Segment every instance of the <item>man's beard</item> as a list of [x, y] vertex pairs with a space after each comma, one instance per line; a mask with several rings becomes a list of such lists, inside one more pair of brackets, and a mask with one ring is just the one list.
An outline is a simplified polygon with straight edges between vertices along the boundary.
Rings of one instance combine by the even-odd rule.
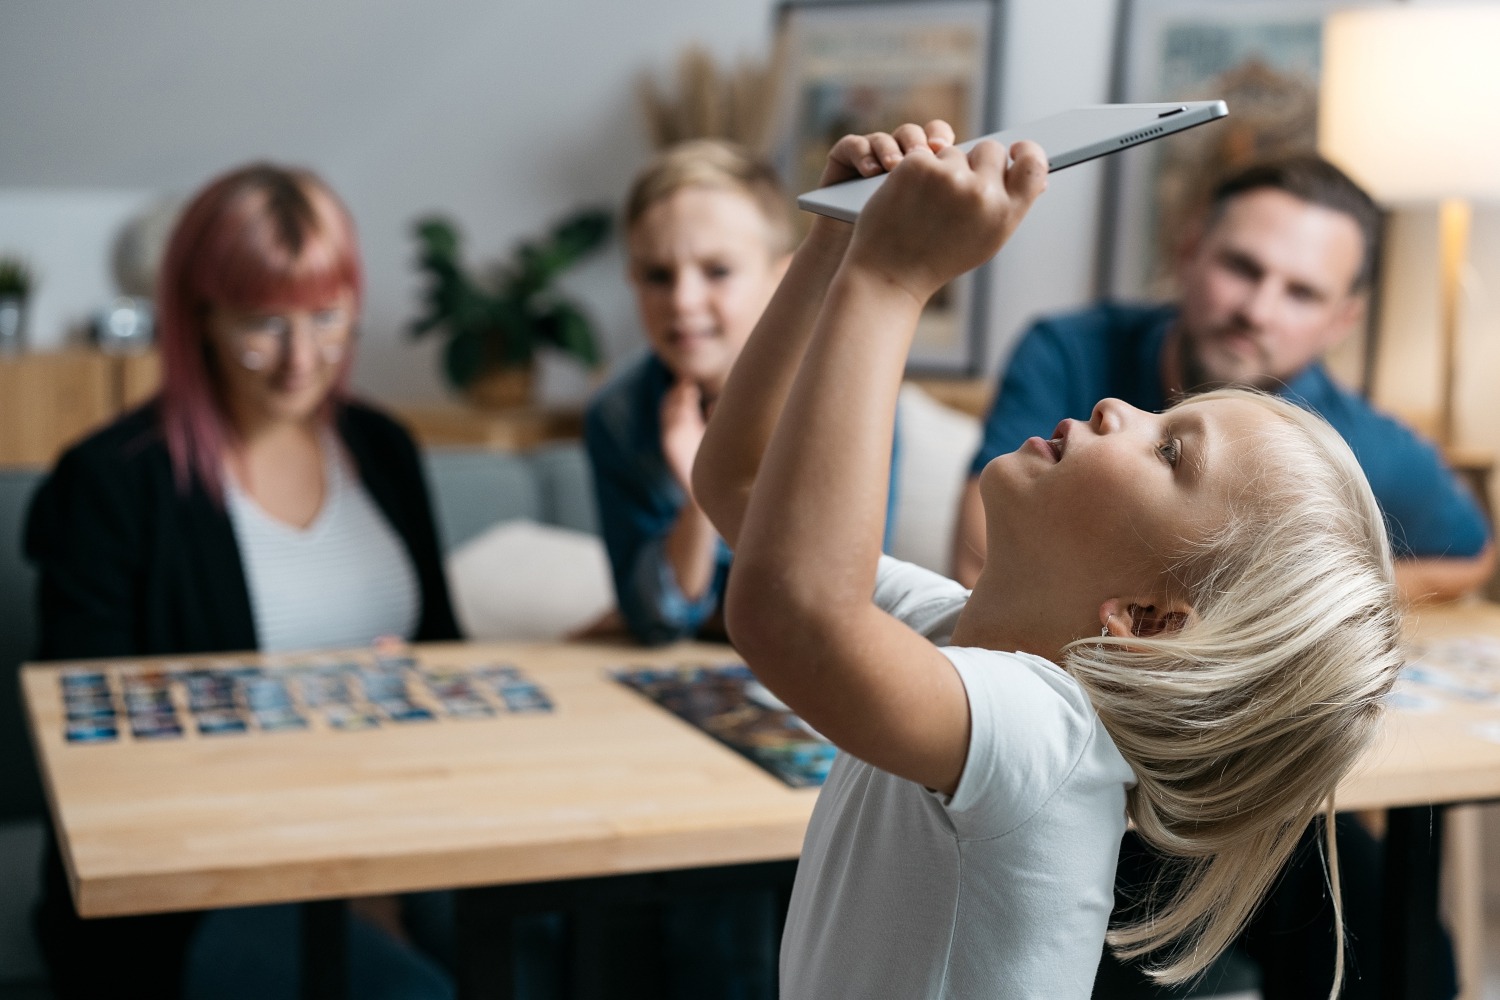
[[1224, 378], [1211, 372], [1201, 361], [1194, 347], [1193, 338], [1184, 331], [1178, 339], [1179, 367], [1182, 378], [1182, 385], [1179, 398], [1226, 387], [1233, 387], [1269, 390], [1281, 384], [1279, 380], [1260, 372], [1241, 377]]

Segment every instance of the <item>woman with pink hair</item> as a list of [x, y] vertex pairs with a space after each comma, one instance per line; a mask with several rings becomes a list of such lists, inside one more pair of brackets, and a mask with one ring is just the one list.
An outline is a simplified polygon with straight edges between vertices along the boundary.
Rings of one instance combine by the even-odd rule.
[[[26, 549], [39, 571], [40, 659], [159, 656], [234, 650], [291, 650], [365, 645], [378, 635], [425, 641], [459, 639], [417, 449], [399, 424], [348, 394], [363, 283], [353, 222], [331, 189], [308, 171], [255, 163], [212, 180], [187, 206], [170, 239], [156, 291], [164, 381], [157, 397], [68, 450], [31, 504]], [[179, 996], [185, 953], [220, 915], [187, 914], [81, 921], [73, 909], [53, 838], [35, 927], [59, 998], [110, 995], [125, 984], [160, 983], [160, 996]], [[383, 957], [353, 963], [360, 996], [442, 996], [448, 984], [422, 957], [370, 925], [356, 920], [352, 940], [357, 960], [369, 944]], [[278, 994], [243, 961], [235, 969], [239, 987], [264, 997]], [[379, 981], [363, 989], [362, 966]]]

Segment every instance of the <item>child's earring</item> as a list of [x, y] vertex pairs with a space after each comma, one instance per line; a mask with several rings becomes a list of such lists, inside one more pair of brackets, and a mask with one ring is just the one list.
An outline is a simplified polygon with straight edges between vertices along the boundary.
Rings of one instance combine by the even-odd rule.
[[1109, 621], [1113, 618], [1113, 613], [1106, 616], [1104, 625], [1101, 629], [1100, 637], [1108, 637], [1110, 633], [1108, 625]]

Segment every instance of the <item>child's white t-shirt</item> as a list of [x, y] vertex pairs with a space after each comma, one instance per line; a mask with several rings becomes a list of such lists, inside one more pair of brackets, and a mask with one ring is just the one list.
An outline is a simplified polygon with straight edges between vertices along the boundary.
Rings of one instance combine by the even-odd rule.
[[[1134, 778], [1080, 686], [1059, 667], [1037, 656], [972, 648], [944, 647], [964, 684], [970, 705], [971, 739], [963, 774], [951, 799], [840, 753], [816, 804], [801, 855], [781, 950], [781, 996], [786, 1000], [845, 998], [1087, 998], [1090, 994], [1111, 909], [1117, 852], [1126, 825], [1125, 795]], [[970, 593], [955, 582], [915, 566], [882, 556], [874, 602], [942, 647]]]

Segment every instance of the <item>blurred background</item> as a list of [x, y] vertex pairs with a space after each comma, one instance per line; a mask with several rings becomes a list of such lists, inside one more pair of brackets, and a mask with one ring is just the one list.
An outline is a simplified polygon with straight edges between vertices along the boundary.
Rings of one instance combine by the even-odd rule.
[[[769, 57], [777, 8], [770, 0], [560, 0], [546, 4], [468, 0], [331, 0], [321, 3], [152, 0], [117, 6], [65, 0], [44, 4], [7, 4], [0, 20], [0, 132], [0, 251], [29, 259], [37, 275], [28, 321], [28, 345], [42, 350], [71, 340], [116, 290], [111, 261], [122, 226], [233, 165], [258, 157], [305, 165], [321, 173], [348, 202], [358, 224], [370, 274], [356, 386], [390, 401], [433, 401], [446, 395], [433, 340], [413, 341], [404, 331], [420, 309], [412, 221], [429, 212], [445, 213], [462, 228], [470, 260], [491, 260], [579, 205], [618, 206], [631, 176], [652, 148], [636, 88], [643, 73], [669, 79], [684, 48], [698, 44], [726, 65]], [[1004, 7], [1003, 53], [997, 72], [1001, 122], [1015, 122], [1108, 97], [1115, 0], [1010, 0]], [[1091, 164], [1060, 175], [1017, 250], [997, 272], [983, 370], [991, 373], [1026, 316], [1085, 300], [1091, 289], [1100, 174]], [[566, 276], [565, 284], [594, 316], [607, 363], [640, 348], [617, 239]], [[545, 401], [586, 396], [588, 382], [563, 362], [543, 363], [538, 391]]]

